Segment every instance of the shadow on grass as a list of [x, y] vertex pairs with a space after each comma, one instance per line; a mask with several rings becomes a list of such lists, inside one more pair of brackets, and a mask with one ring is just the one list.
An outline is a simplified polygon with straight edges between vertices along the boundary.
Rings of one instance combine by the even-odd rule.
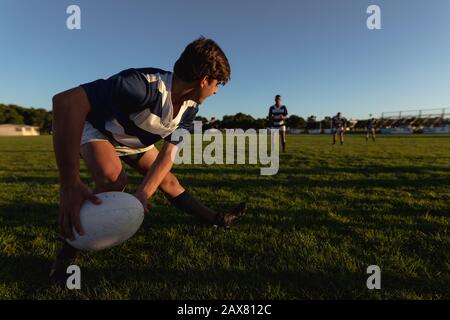
[[[238, 270], [233, 268], [225, 269], [221, 267], [201, 270], [187, 269], [158, 268], [146, 265], [122, 265], [107, 260], [104, 267], [95, 267], [88, 265], [79, 264], [82, 271], [82, 288], [78, 293], [79, 298], [98, 298], [98, 295], [106, 297], [110, 291], [123, 292], [121, 299], [265, 299], [274, 297], [288, 299], [366, 299], [398, 296], [399, 291], [432, 297], [448, 298], [448, 292], [445, 277], [430, 278], [424, 275], [412, 277], [389, 271], [382, 272], [382, 292], [371, 291], [366, 288], [367, 275], [363, 266], [359, 272], [353, 272], [336, 267], [328, 270], [274, 270], [267, 266], [262, 266], [257, 269]], [[29, 298], [37, 293], [44, 294], [50, 287], [47, 281], [49, 261], [38, 257], [2, 257], [2, 280], [7, 286], [17, 284], [24, 290], [19, 298]], [[64, 289], [62, 298], [70, 297], [71, 292]], [[270, 288], [276, 288], [274, 292], [270, 293]]]
[[48, 279], [50, 269], [52, 261], [43, 257], [31, 255], [27, 256], [5, 256], [0, 253], [0, 281], [7, 285], [11, 285], [14, 284], [19, 286], [21, 290], [21, 296], [17, 297], [19, 299], [29, 299], [32, 293], [36, 290], [49, 286]]
[[[449, 171], [450, 167], [430, 166], [392, 166], [370, 165], [364, 165], [366, 166], [342, 167], [326, 167], [328, 166], [309, 168], [292, 169], [290, 168], [285, 169], [283, 168], [279, 170], [280, 174], [290, 174], [319, 175], [352, 174], [384, 174], [388, 173], [395, 174], [403, 174], [407, 173], [422, 174], [434, 174], [435, 171]], [[335, 177], [338, 178], [338, 175]]]
[[[447, 177], [443, 177], [416, 179], [395, 178], [391, 179], [368, 178], [362, 179], [350, 179], [340, 180], [332, 177], [328, 180], [320, 180], [312, 179], [304, 174], [280, 178], [247, 178], [232, 180], [220, 179], [222, 180], [215, 180], [202, 178], [201, 180], [194, 177], [182, 177], [180, 180], [182, 184], [188, 187], [191, 186], [207, 188], [226, 188], [234, 190], [238, 193], [249, 190], [269, 190], [275, 187], [296, 188], [335, 188], [337, 191], [340, 188], [355, 188], [359, 189], [374, 188], [401, 188], [405, 187], [409, 190], [413, 188], [440, 188], [450, 186], [450, 179]], [[130, 180], [135, 183], [134, 179]]]
[[[272, 188], [277, 186], [288, 187], [328, 187], [345, 188], [349, 187], [364, 188], [382, 187], [393, 188], [407, 187], [412, 188], [421, 188], [450, 186], [450, 179], [445, 175], [437, 176], [437, 172], [448, 172], [450, 167], [414, 166], [392, 166], [370, 165], [358, 167], [330, 167], [325, 162], [321, 166], [304, 168], [300, 165], [299, 169], [289, 168], [281, 168], [277, 176], [260, 176], [260, 167], [220, 166], [176, 167], [173, 172], [180, 177], [183, 185], [197, 187], [219, 187], [235, 189]], [[45, 185], [54, 185], [59, 183], [58, 176], [11, 175], [0, 177], [0, 183], [21, 183]], [[129, 184], [139, 185], [144, 177], [138, 175], [128, 168]], [[339, 179], [339, 175], [348, 175], [357, 174], [367, 175], [362, 179]], [[433, 175], [415, 179], [409, 179], [395, 174], [412, 174]], [[374, 174], [393, 174], [392, 179], [369, 177]], [[228, 174], [237, 175], [233, 179], [215, 179], [219, 176]], [[89, 174], [86, 169], [82, 169], [83, 177], [91, 180]], [[321, 176], [320, 180], [312, 178], [311, 176]]]
[[[128, 299], [256, 299], [273, 298], [273, 294], [279, 298], [296, 299], [368, 299], [376, 297], [398, 297], [399, 291], [438, 298], [449, 298], [446, 276], [430, 277], [426, 275], [406, 276], [400, 272], [386, 271], [382, 274], [383, 291], [376, 295], [365, 287], [367, 276], [363, 266], [359, 272], [352, 272], [335, 266], [325, 270], [314, 270], [314, 266], [306, 266], [300, 270], [291, 270], [287, 269], [274, 270], [272, 265], [246, 268], [246, 270], [220, 267], [201, 270], [186, 268], [181, 269], [154, 267], [150, 265], [129, 262], [125, 264], [116, 262], [114, 258], [106, 258], [101, 267], [91, 266], [97, 258], [93, 257], [78, 264], [82, 271], [82, 289], [75, 298], [97, 298], [96, 295], [108, 296], [108, 291], [125, 291], [123, 298]], [[45, 297], [47, 290], [52, 290], [48, 281], [48, 276], [51, 260], [38, 256], [0, 256], [0, 278], [5, 286], [19, 287], [21, 293], [14, 298], [28, 299], [37, 294]], [[72, 293], [65, 289], [59, 298], [70, 298]], [[268, 287], [276, 288], [279, 292], [269, 293]]]
[[0, 221], [3, 226], [14, 227], [21, 226], [44, 227], [52, 227], [56, 228], [57, 224], [58, 210], [58, 204], [50, 204], [28, 201], [17, 201], [12, 203], [0, 205]]
[[[342, 210], [332, 214], [328, 211], [324, 209], [303, 209], [299, 210], [294, 208], [275, 208], [254, 207], [249, 210], [249, 214], [242, 219], [240, 225], [265, 226], [269, 226], [278, 230], [285, 231], [297, 230], [316, 231], [327, 229], [331, 232], [344, 236], [353, 236], [361, 237], [353, 230], [357, 229], [376, 230], [380, 232], [395, 231], [401, 233], [406, 232], [421, 232], [425, 233], [446, 232], [447, 228], [447, 224], [430, 221], [423, 221], [424, 211], [411, 212], [410, 210], [406, 209], [400, 212], [395, 210], [388, 210], [378, 215], [371, 212], [365, 212], [358, 210]], [[433, 213], [433, 216], [448, 216], [448, 212], [443, 209]], [[419, 219], [413, 219], [411, 223], [405, 223], [405, 219], [398, 219], [398, 217], [406, 218], [415, 217]]]
[[[22, 202], [22, 201], [0, 206], [0, 222], [2, 226], [13, 228], [20, 226], [27, 227], [48, 228], [57, 230], [58, 212], [58, 204], [46, 204], [35, 202]], [[169, 226], [174, 226], [183, 224], [196, 225], [196, 224], [203, 225], [202, 221], [196, 217], [184, 213], [168, 204], [167, 206], [155, 205], [150, 205], [150, 213], [144, 218], [144, 226], [147, 222], [152, 225]]]
[[[252, 298], [263, 298], [268, 284], [279, 287], [290, 298], [305, 298], [304, 292], [309, 291], [308, 295], [321, 297], [352, 298], [350, 289], [364, 284], [364, 272], [358, 275], [350, 273], [346, 274], [321, 273], [294, 271], [268, 270], [263, 267], [261, 270], [228, 270], [220, 268], [201, 270], [186, 269], [186, 270], [163, 269], [145, 265], [124, 266], [113, 262], [106, 263], [107, 267], [96, 267], [79, 264], [82, 272], [82, 291], [98, 292], [123, 288], [128, 283], [132, 283], [131, 290], [125, 298], [146, 298], [159, 299], [184, 298], [193, 299], [192, 293], [196, 294], [195, 298], [231, 298], [235, 299]], [[29, 298], [37, 292], [42, 292], [51, 287], [47, 280], [51, 261], [36, 256], [14, 257], [0, 256], [1, 276], [2, 282], [7, 286], [18, 285], [21, 290], [21, 295], [16, 298], [23, 299]], [[145, 285], [149, 283], [162, 285], [163, 290], [150, 289]], [[202, 288], [208, 288], [208, 292], [201, 293]], [[339, 290], [339, 294], [334, 293]]]
[[[400, 188], [405, 187], [409, 189], [414, 188], [425, 188], [450, 187], [450, 179], [445, 176], [438, 177], [417, 179], [410, 179], [395, 177], [392, 179], [367, 178], [363, 179], [350, 179], [340, 180], [330, 172], [330, 180], [320, 180], [312, 179], [306, 175], [300, 174], [292, 175], [296, 172], [292, 172], [290, 176], [285, 175], [271, 178], [254, 176], [238, 179], [230, 180], [222, 179], [218, 180], [208, 179], [204, 176], [200, 179], [193, 176], [182, 176], [179, 180], [185, 187], [220, 188], [235, 189], [236, 193], [240, 193], [244, 190], [270, 189], [276, 187], [285, 187], [290, 188], [295, 187], [300, 188], [305, 187], [312, 188], [316, 187], [323, 188]], [[58, 178], [54, 177], [14, 176], [0, 177], [0, 183], [20, 183], [44, 185], [55, 185], [59, 183]], [[138, 176], [129, 176], [129, 184], [138, 185], [141, 183], [143, 178]]]

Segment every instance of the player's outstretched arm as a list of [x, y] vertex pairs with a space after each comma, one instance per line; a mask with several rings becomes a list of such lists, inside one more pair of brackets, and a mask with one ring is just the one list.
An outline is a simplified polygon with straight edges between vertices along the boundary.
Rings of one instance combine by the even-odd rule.
[[73, 185], [79, 181], [79, 162], [80, 142], [85, 120], [90, 108], [89, 102], [82, 87], [71, 89], [58, 94], [53, 97], [53, 121], [52, 125], [53, 137], [53, 141], [57, 163], [59, 171], [61, 186], [66, 186]]
[[90, 110], [90, 104], [85, 92], [81, 87], [77, 87], [58, 94], [53, 97], [53, 121], [52, 125], [54, 150], [60, 178], [60, 196], [59, 219], [59, 231], [62, 238], [74, 239], [72, 229], [72, 225], [80, 235], [85, 234], [80, 222], [79, 212], [82, 202], [87, 199], [97, 204], [101, 201], [81, 182], [79, 174], [79, 164], [80, 142], [85, 120], [87, 115]]
[[173, 158], [172, 156], [176, 151], [177, 146], [173, 144], [166, 141], [163, 146], [156, 159], [152, 165], [149, 169], [143, 181], [139, 187], [135, 195], [142, 203], [146, 212], [148, 211], [147, 206], [147, 200], [154, 194], [161, 183], [166, 176], [170, 171], [173, 165]]

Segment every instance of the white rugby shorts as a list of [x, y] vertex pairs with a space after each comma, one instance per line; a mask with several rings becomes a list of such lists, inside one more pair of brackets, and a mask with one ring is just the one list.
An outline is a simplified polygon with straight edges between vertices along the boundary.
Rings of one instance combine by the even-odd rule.
[[[108, 137], [92, 126], [91, 122], [85, 121], [85, 122], [81, 138], [80, 146], [90, 142], [97, 141], [109, 141]], [[153, 145], [143, 148], [138, 148], [136, 149], [125, 146], [115, 146], [113, 145], [115, 149], [118, 156], [124, 156], [141, 153], [145, 152], [153, 148], [155, 146]]]

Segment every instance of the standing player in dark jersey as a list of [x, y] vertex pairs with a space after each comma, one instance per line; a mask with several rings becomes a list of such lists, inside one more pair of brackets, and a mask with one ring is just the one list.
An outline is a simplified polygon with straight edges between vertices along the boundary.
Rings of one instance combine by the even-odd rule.
[[[74, 239], [73, 229], [80, 235], [84, 235], [83, 227], [80, 222], [80, 206], [86, 199], [98, 205], [100, 201], [94, 194], [109, 191], [123, 191], [127, 183], [127, 178], [121, 160], [128, 164], [145, 177], [134, 195], [140, 200], [147, 212], [147, 202], [159, 188], [171, 203], [177, 208], [202, 219], [209, 224], [228, 227], [237, 221], [244, 214], [246, 207], [244, 202], [229, 211], [216, 212], [201, 204], [185, 190], [176, 177], [170, 172], [173, 164], [172, 156], [176, 151], [178, 141], [170, 137], [177, 128], [189, 128], [198, 110], [198, 105], [210, 96], [217, 93], [219, 84], [225, 85], [230, 78], [230, 68], [227, 58], [221, 49], [213, 40], [201, 38], [188, 45], [175, 64], [174, 73], [154, 68], [127, 69], [107, 79], [100, 79], [74, 88], [53, 96], [53, 141], [60, 182], [59, 230], [61, 239]], [[49, 280], [64, 286], [67, 277], [66, 270], [79, 253], [65, 241], [52, 267]], [[81, 180], [79, 170], [79, 160], [80, 154], [95, 181], [95, 188], [92, 192]], [[158, 151], [153, 145], [160, 140], [164, 141], [162, 148]]]
[[337, 115], [332, 118], [331, 122], [333, 138], [333, 146], [336, 142], [336, 137], [339, 133], [340, 143], [342, 146], [344, 142], [344, 134], [346, 127], [346, 119], [343, 117], [341, 117], [341, 113], [339, 112], [338, 111]]
[[288, 112], [286, 106], [281, 104], [281, 96], [276, 94], [275, 99], [275, 104], [269, 108], [269, 120], [271, 127], [275, 129], [279, 129], [281, 143], [283, 152], [285, 152], [286, 146], [286, 128], [285, 121], [287, 118]]
[[366, 127], [366, 143], [369, 139], [369, 136], [371, 136], [374, 143], [375, 141], [375, 125], [376, 121], [375, 118], [372, 118], [368, 120]]

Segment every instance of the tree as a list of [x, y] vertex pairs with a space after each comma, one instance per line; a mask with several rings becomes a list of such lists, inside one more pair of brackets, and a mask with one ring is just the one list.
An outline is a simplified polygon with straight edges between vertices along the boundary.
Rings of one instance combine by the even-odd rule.
[[8, 106], [5, 111], [4, 115], [5, 119], [4, 120], [5, 122], [3, 123], [20, 124], [24, 124], [24, 119], [22, 115], [14, 108], [11, 108]]
[[200, 116], [196, 116], [194, 120], [195, 121], [201, 121], [203, 125], [204, 124], [208, 122], [208, 119], [204, 117]]
[[307, 123], [315, 123], [316, 121], [316, 116], [312, 115], [307, 118]]
[[255, 120], [252, 116], [242, 113], [237, 113], [237, 114], [233, 116], [229, 116], [227, 115], [223, 117], [222, 124], [221, 123], [222, 128], [240, 128], [246, 130], [250, 128], [254, 128], [255, 126]]
[[306, 122], [303, 118], [296, 115], [292, 115], [288, 118], [287, 122], [287, 126], [290, 128], [297, 129], [304, 129], [306, 126]]
[[52, 131], [52, 113], [51, 111], [45, 114], [44, 122], [42, 128], [41, 127], [42, 132], [49, 133], [49, 135]]
[[38, 127], [44, 132], [50, 132], [51, 130], [52, 116], [51, 112], [41, 108], [39, 109], [30, 108], [26, 108], [12, 104], [8, 105], [0, 104], [0, 124], [8, 123], [11, 124], [24, 124]]
[[321, 121], [321, 127], [325, 129], [330, 128], [331, 124], [331, 117], [327, 116]]
[[307, 129], [317, 129], [319, 128], [319, 124], [316, 119], [316, 116], [312, 115], [307, 118]]
[[268, 127], [268, 120], [264, 118], [259, 118], [254, 121], [254, 128], [257, 129], [264, 129]]

